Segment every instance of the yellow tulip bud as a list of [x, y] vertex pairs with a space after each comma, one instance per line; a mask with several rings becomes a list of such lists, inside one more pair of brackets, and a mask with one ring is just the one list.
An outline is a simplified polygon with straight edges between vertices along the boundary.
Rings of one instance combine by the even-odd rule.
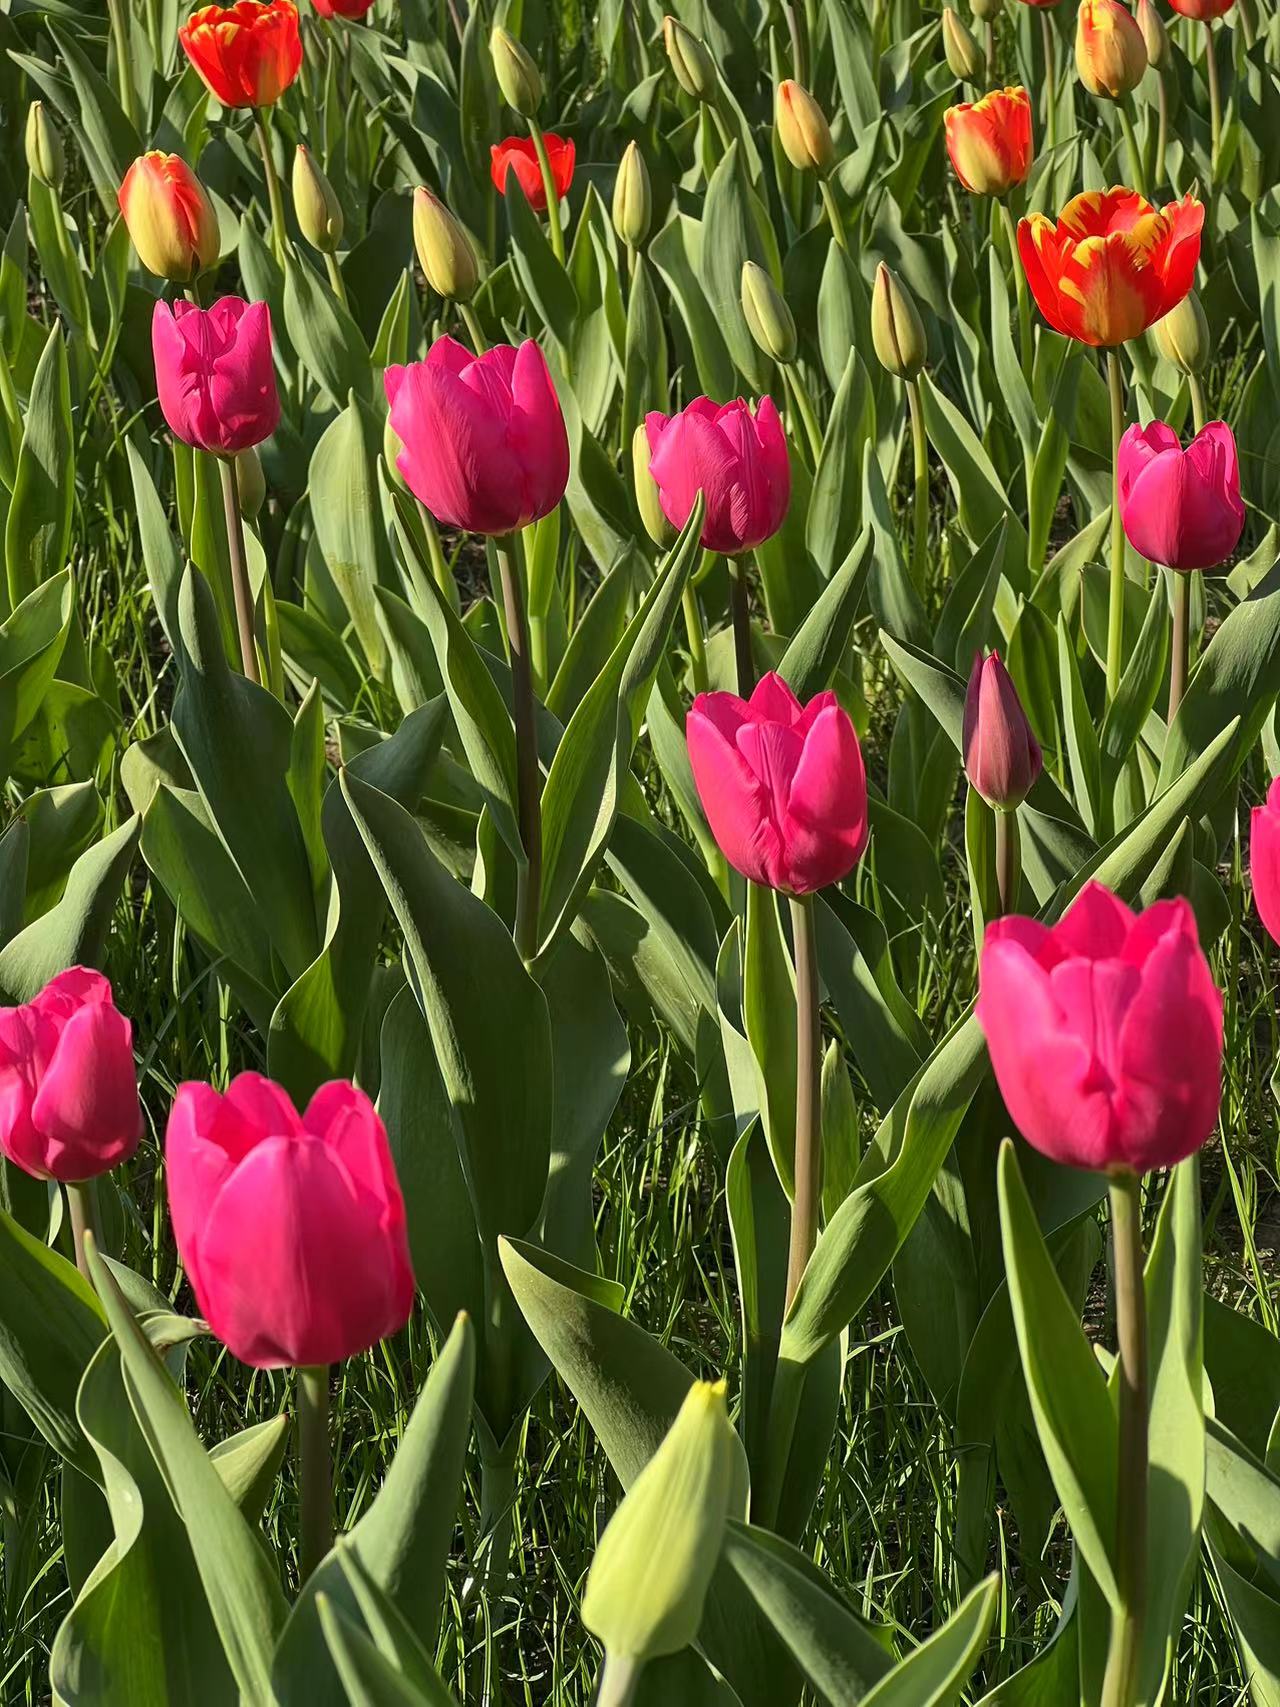
[[1149, 65], [1158, 70], [1170, 62], [1170, 46], [1166, 27], [1152, 0], [1137, 0], [1137, 20], [1146, 49]]
[[974, 19], [981, 23], [993, 22], [1002, 10], [1003, 0], [971, 0], [971, 12]]
[[794, 360], [797, 342], [795, 322], [788, 305], [767, 272], [755, 262], [748, 261], [743, 264], [741, 279], [741, 301], [744, 315], [753, 338], [762, 350], [776, 361], [785, 365]]
[[633, 433], [632, 448], [633, 480], [637, 504], [644, 527], [652, 541], [664, 550], [673, 545], [678, 532], [663, 513], [658, 486], [650, 471], [650, 450], [646, 426], [641, 422]]
[[1153, 335], [1160, 354], [1185, 374], [1198, 375], [1204, 371], [1210, 354], [1210, 335], [1206, 317], [1197, 293], [1193, 290], [1173, 309], [1153, 326]]
[[871, 316], [872, 341], [878, 359], [886, 370], [904, 380], [914, 379], [922, 369], [927, 355], [927, 340], [919, 311], [902, 281], [882, 262], [877, 269], [873, 289]]
[[718, 91], [718, 75], [714, 61], [704, 43], [676, 18], [668, 14], [663, 21], [663, 34], [666, 53], [680, 87], [692, 97], [702, 102], [714, 102]]
[[829, 124], [819, 104], [803, 86], [794, 80], [785, 79], [778, 86], [775, 105], [775, 124], [779, 143], [791, 164], [799, 171], [812, 170], [824, 176], [833, 168], [835, 156]]
[[38, 181], [55, 192], [60, 191], [65, 175], [65, 153], [59, 132], [49, 117], [42, 101], [34, 101], [29, 108], [25, 136], [25, 151], [29, 170]]
[[954, 9], [947, 7], [942, 14], [942, 30], [946, 61], [956, 79], [974, 82], [980, 77], [984, 64], [984, 59], [972, 34]]
[[474, 293], [479, 282], [479, 264], [469, 236], [445, 205], [424, 186], [415, 190], [413, 222], [414, 240], [420, 264], [430, 287], [445, 300], [468, 301]]
[[252, 522], [259, 514], [266, 499], [266, 484], [260, 456], [256, 447], [250, 447], [236, 454], [235, 459], [238, 505], [242, 517]]
[[1081, 0], [1077, 21], [1075, 48], [1076, 65], [1082, 83], [1094, 96], [1118, 101], [1130, 94], [1142, 80], [1148, 65], [1147, 50], [1142, 33], [1132, 15], [1119, 0]]
[[521, 117], [530, 118], [537, 113], [543, 94], [542, 78], [535, 61], [519, 41], [501, 25], [495, 25], [491, 31], [490, 48], [496, 78], [504, 99]]
[[652, 215], [652, 197], [648, 170], [637, 143], [633, 139], [624, 151], [615, 181], [612, 205], [613, 223], [619, 239], [631, 249], [637, 249], [643, 244], [649, 232]]
[[305, 145], [299, 145], [296, 150], [292, 174], [292, 191], [295, 215], [304, 238], [318, 251], [325, 254], [335, 253], [341, 242], [344, 229], [344, 217], [340, 203], [326, 176]]
[[133, 161], [119, 189], [118, 203], [142, 265], [157, 276], [186, 285], [218, 259], [220, 239], [217, 217], [209, 197], [196, 175], [178, 156], [152, 150]]

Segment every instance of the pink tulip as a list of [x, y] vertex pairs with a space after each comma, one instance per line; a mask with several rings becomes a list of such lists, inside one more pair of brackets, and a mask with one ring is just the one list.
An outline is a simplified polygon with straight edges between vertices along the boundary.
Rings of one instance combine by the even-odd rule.
[[560, 405], [544, 355], [536, 343], [528, 339], [517, 348], [499, 344], [478, 358], [447, 335], [435, 341], [425, 361], [384, 371], [391, 426], [404, 445], [396, 464], [409, 487], [439, 522], [493, 537], [510, 533], [552, 512], [563, 497], [569, 474], [569, 447]]
[[753, 882], [795, 894], [809, 893], [841, 880], [852, 870], [868, 844], [866, 777], [858, 740], [851, 721], [831, 691], [820, 693], [803, 708], [782, 678], [772, 672], [759, 681], [748, 703], [725, 691], [699, 694], [686, 720], [689, 756], [702, 807], [718, 844], [731, 866]]
[[415, 1295], [403, 1203], [382, 1123], [367, 1096], [345, 1080], [327, 1083], [315, 1093], [302, 1117], [279, 1085], [248, 1071], [235, 1078], [224, 1095], [203, 1083], [185, 1083], [177, 1091], [166, 1133], [167, 1180], [175, 1239], [202, 1313], [215, 1333], [240, 1360], [256, 1367], [324, 1365], [361, 1352], [404, 1326]]
[[1223, 1042], [1222, 1000], [1199, 942], [1192, 908], [1184, 898], [1157, 902], [1138, 916], [1104, 886], [1090, 881], [1054, 927], [1017, 915], [997, 919], [988, 925], [981, 957], [977, 1016], [985, 1034], [996, 1079], [1009, 1112], [1026, 1141], [1055, 1161], [1088, 1169], [1145, 1171], [1174, 1165], [1205, 1143], [1218, 1117]]
[[0, 1010], [0, 1151], [17, 1166], [33, 1176], [75, 1182], [101, 1175], [134, 1154], [143, 1128], [128, 1019], [115, 1008], [109, 981], [96, 971], [76, 966], [54, 977], [31, 1003]]
[[1280, 777], [1271, 782], [1265, 804], [1252, 808], [1249, 852], [1250, 870], [1255, 903], [1261, 921], [1274, 940], [1280, 943]]
[[236, 297], [224, 297], [206, 311], [184, 301], [155, 304], [152, 334], [158, 393], [164, 417], [176, 437], [195, 448], [226, 457], [260, 444], [274, 433], [281, 415], [273, 363], [270, 312], [265, 302], [248, 303]]
[[1118, 463], [1120, 505], [1125, 531], [1134, 550], [1152, 562], [1178, 570], [1206, 570], [1221, 563], [1233, 553], [1243, 529], [1245, 513], [1241, 497], [1236, 443], [1230, 428], [1220, 421], [1207, 424], [1183, 451], [1176, 434], [1166, 423], [1155, 421], [1145, 428], [1131, 425], [1120, 441]]
[[700, 396], [674, 417], [650, 412], [645, 422], [650, 452], [650, 472], [657, 485], [663, 513], [676, 529], [684, 528], [699, 492], [704, 493], [706, 509], [701, 542], [706, 550], [736, 556], [753, 548], [777, 533], [787, 515], [791, 486], [788, 452], [781, 421], [771, 397], [760, 399], [755, 414], [741, 398], [722, 406]]
[[966, 697], [963, 725], [963, 758], [967, 780], [990, 806], [1009, 810], [1021, 804], [1042, 771], [1042, 754], [1011, 678], [997, 651], [985, 657], [975, 655]]

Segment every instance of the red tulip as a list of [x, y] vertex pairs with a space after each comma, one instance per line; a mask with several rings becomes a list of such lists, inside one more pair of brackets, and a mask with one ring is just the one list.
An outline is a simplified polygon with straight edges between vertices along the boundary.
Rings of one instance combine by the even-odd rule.
[[[534, 144], [531, 139], [513, 136], [491, 147], [491, 178], [496, 189], [505, 195], [508, 172], [514, 173], [529, 204], [536, 212], [545, 213], [547, 209], [547, 198]], [[548, 131], [544, 139], [558, 198], [563, 198], [568, 192], [574, 175], [575, 159], [575, 143]]]
[[1280, 777], [1271, 783], [1265, 804], [1254, 807], [1251, 816], [1249, 855], [1251, 877], [1255, 904], [1262, 923], [1275, 941], [1280, 942]]
[[97, 972], [77, 966], [54, 977], [31, 1003], [0, 1010], [0, 1151], [18, 1167], [33, 1176], [78, 1182], [102, 1174], [134, 1154], [143, 1128], [128, 1019], [115, 1008], [109, 981]]
[[1174, 12], [1198, 21], [1209, 21], [1222, 16], [1231, 9], [1235, 0], [1168, 0]]
[[411, 1312], [414, 1293], [403, 1202], [382, 1123], [365, 1093], [341, 1080], [318, 1089], [301, 1117], [282, 1088], [256, 1073], [242, 1073], [223, 1095], [201, 1082], [179, 1086], [168, 1124], [165, 1147], [168, 1192], [176, 1243], [202, 1315], [236, 1357], [258, 1368], [324, 1365], [354, 1355], [401, 1329]]
[[1120, 442], [1118, 464], [1120, 507], [1126, 534], [1137, 552], [1151, 561], [1178, 570], [1201, 570], [1215, 567], [1231, 555], [1239, 541], [1245, 521], [1235, 440], [1230, 428], [1220, 421], [1207, 424], [1183, 451], [1176, 433], [1166, 423], [1155, 421], [1145, 428], [1135, 425], [1127, 429]]
[[712, 833], [729, 863], [752, 882], [795, 894], [806, 894], [844, 879], [857, 863], [868, 842], [867, 789], [862, 755], [852, 722], [832, 692], [820, 693], [803, 708], [781, 676], [771, 673], [761, 678], [748, 703], [727, 692], [701, 693], [694, 701], [687, 719], [688, 750], [697, 790]]
[[339, 17], [350, 20], [357, 20], [362, 18], [371, 10], [376, 0], [311, 0], [316, 12], [327, 18]]
[[297, 7], [292, 0], [236, 0], [231, 6], [208, 5], [195, 12], [179, 30], [179, 42], [207, 87], [222, 104], [231, 108], [273, 105], [297, 77], [303, 59]]
[[234, 455], [269, 438], [279, 423], [280, 407], [273, 364], [269, 307], [264, 303], [249, 303], [227, 296], [206, 311], [186, 302], [157, 303], [153, 315], [153, 348], [160, 405], [173, 434], [189, 445], [223, 456]]
[[781, 421], [771, 397], [761, 398], [755, 412], [741, 398], [722, 406], [700, 396], [674, 417], [650, 412], [645, 421], [650, 453], [650, 472], [658, 487], [663, 514], [678, 530], [686, 524], [699, 492], [704, 493], [706, 509], [701, 543], [705, 549], [736, 556], [769, 539], [782, 525], [789, 507], [791, 484], [788, 453]]
[[499, 344], [478, 358], [451, 337], [437, 339], [424, 362], [386, 369], [384, 380], [392, 429], [404, 444], [396, 463], [408, 486], [439, 521], [473, 532], [494, 536], [509, 533], [551, 512], [563, 497], [569, 473], [568, 440], [555, 388], [541, 349], [530, 339], [516, 348]]
[[966, 697], [963, 724], [963, 759], [967, 780], [990, 806], [1009, 810], [1021, 804], [1043, 769], [1041, 750], [1032, 731], [1011, 677], [996, 651], [985, 657], [975, 655]]
[[946, 144], [951, 163], [962, 186], [973, 193], [1001, 196], [1026, 180], [1034, 156], [1030, 97], [1021, 86], [994, 91], [973, 102], [950, 107], [944, 114]]
[[1015, 915], [997, 919], [987, 927], [981, 958], [977, 1016], [986, 1036], [995, 1077], [1011, 1117], [1028, 1143], [1056, 1161], [1088, 1169], [1145, 1171], [1174, 1165], [1205, 1143], [1218, 1116], [1222, 1054], [1222, 999], [1201, 949], [1190, 904], [1183, 898], [1157, 902], [1139, 916], [1099, 883], [1089, 882], [1056, 926]]

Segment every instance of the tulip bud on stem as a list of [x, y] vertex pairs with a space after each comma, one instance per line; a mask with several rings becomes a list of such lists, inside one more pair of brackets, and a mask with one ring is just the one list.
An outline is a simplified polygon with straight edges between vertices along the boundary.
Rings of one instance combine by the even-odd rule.
[[300, 1580], [304, 1584], [332, 1547], [332, 1490], [328, 1430], [329, 1366], [313, 1366], [298, 1369], [298, 1437], [300, 1484]]
[[1107, 350], [1107, 373], [1110, 397], [1113, 461], [1112, 506], [1110, 537], [1110, 575], [1106, 672], [1106, 696], [1108, 704], [1113, 701], [1119, 689], [1123, 665], [1124, 590], [1125, 584], [1125, 537], [1120, 501], [1119, 448], [1125, 425], [1125, 402], [1123, 378], [1118, 350], [1113, 347]]
[[1101, 1707], [1132, 1707], [1136, 1700], [1147, 1596], [1147, 1550], [1149, 1382], [1141, 1216], [1141, 1177], [1127, 1168], [1112, 1171], [1109, 1186], [1114, 1263], [1115, 1305], [1120, 1378], [1116, 1553], [1119, 1606], [1112, 1608], [1112, 1622]]
[[219, 461], [233, 593], [243, 672], [248, 680], [261, 686], [254, 628], [254, 608], [248, 570], [234, 458], [220, 456]]
[[282, 190], [274, 163], [264, 108], [253, 107], [253, 123], [264, 168], [272, 219], [272, 248], [276, 260], [283, 269], [287, 248], [287, 231]]
[[100, 1249], [102, 1245], [95, 1180], [66, 1181], [66, 1190], [76, 1266], [85, 1280], [92, 1285], [85, 1249], [85, 1234], [89, 1233]]
[[794, 1172], [786, 1298], [788, 1310], [816, 1243], [821, 1182], [821, 1011], [812, 895], [797, 895], [790, 899], [796, 983], [797, 1021], [797, 1082]]
[[517, 756], [517, 805], [520, 834], [527, 861], [517, 874], [517, 899], [514, 940], [522, 959], [528, 964], [537, 954], [542, 870], [542, 841], [539, 763], [529, 633], [521, 579], [519, 535], [509, 534], [493, 540], [500, 574], [512, 678]]

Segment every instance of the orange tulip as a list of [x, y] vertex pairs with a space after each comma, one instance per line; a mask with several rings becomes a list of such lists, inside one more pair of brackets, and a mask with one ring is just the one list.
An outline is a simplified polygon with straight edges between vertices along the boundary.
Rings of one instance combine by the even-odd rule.
[[187, 284], [217, 260], [220, 240], [217, 217], [207, 192], [190, 167], [179, 156], [152, 150], [133, 161], [119, 189], [118, 203], [140, 260], [149, 271], [176, 283]]
[[1118, 0], [1081, 0], [1077, 21], [1075, 48], [1077, 71], [1084, 86], [1096, 97], [1120, 101], [1139, 85], [1148, 67], [1147, 47], [1141, 30], [1131, 12]]
[[297, 8], [292, 0], [236, 0], [232, 6], [208, 5], [196, 11], [179, 30], [179, 42], [209, 90], [226, 107], [260, 107], [273, 105], [296, 78], [301, 67], [302, 49]]
[[1039, 213], [1019, 222], [1018, 247], [1027, 278], [1039, 309], [1054, 330], [1093, 347], [1111, 347], [1136, 337], [1176, 306], [1191, 290], [1199, 257], [1204, 208], [1191, 194], [1159, 210], [1131, 189], [1118, 187], [1076, 195], [1054, 221]]
[[946, 111], [944, 119], [947, 151], [962, 187], [977, 194], [1001, 196], [1026, 180], [1033, 158], [1031, 102], [1025, 87], [1011, 87], [990, 92], [975, 102], [956, 105]]

